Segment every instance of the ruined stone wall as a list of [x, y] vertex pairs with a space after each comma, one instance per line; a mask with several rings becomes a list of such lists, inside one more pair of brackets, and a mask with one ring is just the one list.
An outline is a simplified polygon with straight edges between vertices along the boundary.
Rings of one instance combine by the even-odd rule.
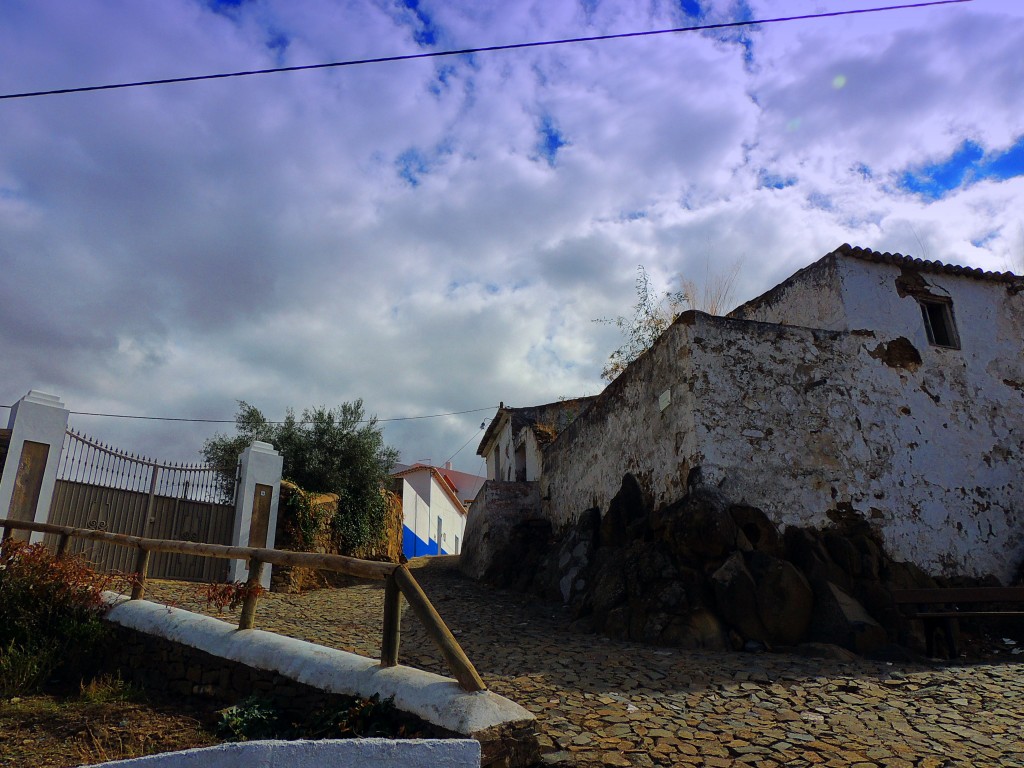
[[[542, 488], [546, 513], [556, 529], [577, 518], [590, 507], [606, 510], [626, 471], [634, 474], [657, 508], [684, 495], [687, 479], [719, 487], [731, 501], [760, 507], [779, 525], [821, 526], [845, 514], [863, 515], [881, 534], [889, 551], [936, 574], [994, 575], [1007, 582], [1024, 558], [1024, 394], [1019, 335], [1015, 355], [1002, 343], [977, 344], [969, 323], [960, 324], [964, 350], [943, 349], [882, 333], [822, 331], [687, 313], [547, 450]], [[1022, 327], [1011, 313], [1005, 325]], [[671, 402], [662, 410], [667, 390]]]
[[[501, 569], [504, 564], [495, 561], [508, 556], [507, 546], [516, 531], [532, 521], [541, 521], [541, 506], [538, 483], [534, 481], [526, 482], [509, 482], [488, 480], [481, 488], [468, 513], [460, 562], [460, 570], [475, 579], [486, 579], [491, 569]], [[548, 525], [542, 535], [545, 540], [550, 532]]]
[[789, 278], [760, 296], [742, 305], [729, 313], [729, 317], [754, 321], [832, 330], [849, 330], [843, 303], [842, 284], [840, 276], [841, 265], [832, 253], [822, 259], [800, 270]]

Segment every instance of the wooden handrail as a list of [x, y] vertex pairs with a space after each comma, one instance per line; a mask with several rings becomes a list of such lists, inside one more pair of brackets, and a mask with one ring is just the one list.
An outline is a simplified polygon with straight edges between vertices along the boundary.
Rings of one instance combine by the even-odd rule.
[[24, 530], [59, 535], [62, 554], [68, 538], [102, 541], [138, 549], [132, 583], [132, 599], [140, 599], [144, 594], [150, 552], [185, 554], [226, 559], [248, 560], [249, 572], [239, 625], [239, 629], [253, 628], [261, 572], [265, 563], [328, 570], [359, 578], [385, 581], [384, 627], [381, 648], [381, 667], [394, 666], [398, 663], [401, 599], [403, 595], [445, 659], [451, 672], [463, 689], [470, 692], [486, 690], [486, 685], [409, 570], [403, 565], [385, 562], [367, 561], [344, 556], [155, 539], [45, 523], [0, 519], [3, 539], [7, 539], [13, 530]]
[[0, 519], [0, 527], [57, 534], [66, 534], [73, 537], [107, 542], [159, 552], [196, 555], [226, 559], [237, 559], [248, 560], [254, 556], [266, 563], [329, 570], [360, 578], [379, 580], [384, 580], [397, 568], [397, 564], [386, 562], [367, 561], [340, 555], [294, 552], [280, 550], [145, 538], [131, 535], [42, 523]]

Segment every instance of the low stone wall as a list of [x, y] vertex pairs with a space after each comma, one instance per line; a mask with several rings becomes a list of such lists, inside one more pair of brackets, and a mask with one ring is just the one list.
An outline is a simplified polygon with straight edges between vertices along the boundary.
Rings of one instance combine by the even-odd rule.
[[224, 745], [99, 764], [96, 768], [258, 768], [321, 768], [325, 766], [358, 766], [364, 768], [475, 768], [480, 765], [480, 744], [470, 740], [415, 740], [360, 739], [354, 740], [290, 741], [259, 741]]
[[[491, 570], [507, 571], [503, 563], [494, 561], [508, 551], [511, 535], [521, 535], [529, 528], [532, 521], [540, 524], [542, 537], [546, 538], [550, 533], [550, 524], [542, 518], [539, 484], [535, 482], [511, 482], [487, 480], [481, 488], [469, 512], [460, 562], [460, 569], [474, 579], [487, 579]], [[517, 551], [526, 547], [514, 547]]]
[[123, 676], [148, 688], [183, 695], [212, 696], [233, 702], [255, 692], [275, 700], [285, 712], [330, 704], [337, 696], [393, 697], [396, 708], [410, 718], [410, 724], [424, 727], [437, 736], [472, 738], [481, 744], [483, 766], [515, 768], [530, 765], [538, 755], [535, 716], [520, 706], [489, 691], [465, 693], [453, 679], [403, 666], [384, 668], [376, 660], [259, 630], [238, 630], [234, 626], [210, 617], [141, 600], [128, 600], [111, 592], [105, 595], [112, 607], [106, 617], [115, 627], [117, 650], [112, 654]]

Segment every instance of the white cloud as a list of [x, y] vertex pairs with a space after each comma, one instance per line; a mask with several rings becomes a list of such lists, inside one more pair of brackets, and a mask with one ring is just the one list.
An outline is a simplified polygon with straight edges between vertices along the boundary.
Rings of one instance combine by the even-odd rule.
[[[598, 392], [602, 362], [618, 343], [614, 329], [591, 321], [630, 312], [637, 264], [646, 265], [660, 291], [715, 264], [744, 259], [735, 301], [750, 297], [843, 242], [1002, 269], [1019, 238], [1022, 179], [981, 182], [931, 204], [895, 187], [895, 174], [922, 160], [943, 159], [967, 136], [989, 148], [1006, 147], [1024, 132], [1021, 90], [1024, 13], [1016, 2], [977, 4], [767, 26], [748, 33], [752, 62], [735, 35], [691, 34], [35, 99], [0, 101], [0, 310], [1, 402], [11, 403], [31, 387], [56, 391], [76, 410], [229, 418], [242, 398], [278, 418], [284, 410], [360, 398], [381, 417], [421, 415]], [[377, 2], [254, 2], [222, 15], [193, 0], [158, 3], [51, 2], [13, 3], [0, 30], [0, 91], [7, 92], [417, 52], [427, 32], [444, 48], [650, 29], [684, 23], [673, 3], [420, 3], [423, 17]], [[76, 417], [85, 429], [169, 459], [189, 458], [214, 427], [139, 423]], [[490, 413], [389, 423], [385, 435], [410, 459], [445, 460]], [[820, 2], [751, 2], [755, 17], [809, 12]], [[723, 1], [710, 7], [709, 19], [733, 19], [741, 4]], [[461, 469], [476, 470], [473, 443], [456, 458]]]

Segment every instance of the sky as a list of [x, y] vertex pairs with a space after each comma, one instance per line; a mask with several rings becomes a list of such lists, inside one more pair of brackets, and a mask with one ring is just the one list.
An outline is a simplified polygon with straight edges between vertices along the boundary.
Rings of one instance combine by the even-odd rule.
[[[363, 399], [367, 413], [385, 419], [464, 413], [380, 423], [404, 462], [427, 461], [483, 474], [476, 447], [498, 402], [519, 407], [601, 392], [601, 368], [621, 340], [615, 326], [595, 321], [630, 314], [640, 264], [659, 293], [677, 288], [681, 279], [707, 284], [737, 269], [731, 305], [750, 299], [843, 243], [996, 270], [1024, 271], [1024, 7], [1014, 0], [978, 1], [854, 16], [118, 90], [0, 100], [0, 405], [11, 405], [31, 388], [59, 395], [71, 411], [231, 420], [243, 399], [274, 420], [295, 409]], [[178, 0], [0, 0], [0, 94], [238, 71], [876, 7], [878, 0]], [[70, 424], [103, 441], [165, 461], [198, 461], [202, 441], [231, 424], [145, 421], [73, 414]]]

